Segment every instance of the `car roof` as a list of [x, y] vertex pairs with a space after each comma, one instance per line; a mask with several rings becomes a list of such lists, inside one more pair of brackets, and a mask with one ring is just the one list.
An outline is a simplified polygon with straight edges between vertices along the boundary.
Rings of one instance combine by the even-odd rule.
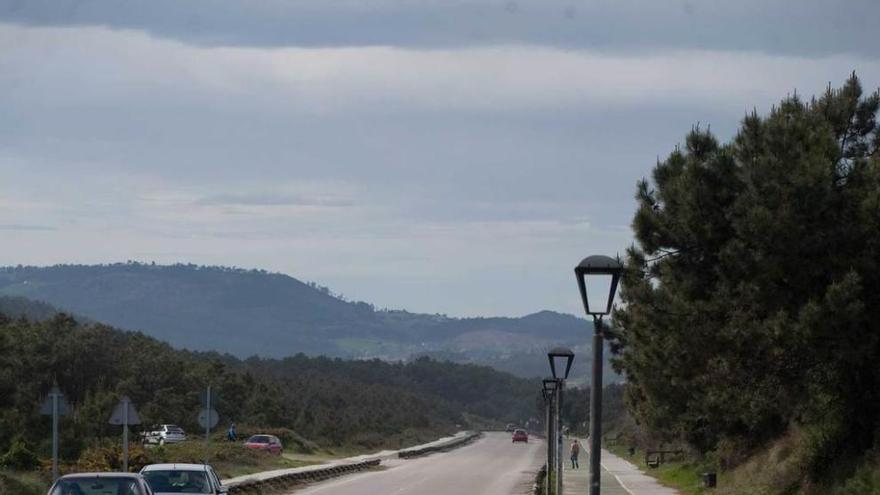
[[134, 478], [136, 479], [142, 476], [138, 473], [116, 472], [92, 472], [90, 473], [75, 473], [62, 476], [62, 479], [85, 478], [111, 478], [109, 477], [117, 478], [121, 477], [130, 478]]
[[210, 467], [209, 465], [201, 464], [177, 463], [168, 463], [164, 464], [151, 464], [143, 467], [141, 472], [161, 470], [204, 470]]

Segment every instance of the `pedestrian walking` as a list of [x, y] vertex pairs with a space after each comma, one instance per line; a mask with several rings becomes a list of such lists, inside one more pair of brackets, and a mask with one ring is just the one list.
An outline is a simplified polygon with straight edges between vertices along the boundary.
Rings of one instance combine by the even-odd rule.
[[227, 440], [230, 441], [237, 441], [237, 434], [236, 427], [234, 423], [233, 422], [229, 428], [228, 427], [227, 434]]
[[579, 443], [577, 439], [574, 439], [571, 444], [570, 449], [570, 458], [572, 465], [572, 469], [579, 469], [578, 457], [581, 448]]
[[579, 469], [579, 464], [578, 459], [581, 448], [580, 444], [577, 439], [573, 439], [573, 440], [570, 446], [570, 458], [572, 465], [572, 469]]

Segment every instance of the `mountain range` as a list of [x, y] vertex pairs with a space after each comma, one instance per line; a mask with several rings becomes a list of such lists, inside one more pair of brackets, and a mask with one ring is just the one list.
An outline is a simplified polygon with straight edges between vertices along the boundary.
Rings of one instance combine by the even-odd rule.
[[86, 319], [96, 320], [116, 327], [140, 331], [181, 348], [229, 353], [236, 356], [284, 357], [299, 353], [358, 359], [402, 360], [424, 355], [456, 362], [484, 364], [525, 377], [547, 375], [546, 350], [559, 344], [573, 348], [577, 355], [573, 371], [576, 382], [582, 380], [591, 366], [586, 346], [589, 327], [585, 320], [547, 310], [517, 318], [503, 317], [457, 318], [395, 310], [377, 309], [369, 303], [344, 300], [316, 283], [306, 283], [287, 275], [257, 270], [187, 264], [164, 265], [130, 262], [99, 265], [10, 266], [0, 268], [0, 295], [6, 296], [5, 307], [14, 306], [15, 296], [39, 301]]

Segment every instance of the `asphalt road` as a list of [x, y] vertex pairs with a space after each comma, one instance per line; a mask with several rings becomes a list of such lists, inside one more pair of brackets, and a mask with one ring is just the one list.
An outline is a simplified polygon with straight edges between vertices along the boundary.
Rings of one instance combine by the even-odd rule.
[[518, 443], [512, 445], [509, 433], [486, 433], [483, 438], [470, 445], [444, 453], [440, 453], [416, 459], [383, 461], [384, 469], [342, 477], [292, 492], [296, 495], [360, 495], [371, 494], [394, 495], [456, 495], [469, 494], [492, 495], [512, 495], [529, 493], [534, 475], [543, 463], [544, 445], [542, 441], [533, 438], [528, 444]]

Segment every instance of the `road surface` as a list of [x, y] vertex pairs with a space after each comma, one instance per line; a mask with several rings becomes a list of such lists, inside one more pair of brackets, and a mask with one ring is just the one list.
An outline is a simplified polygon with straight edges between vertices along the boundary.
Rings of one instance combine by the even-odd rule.
[[371, 494], [394, 495], [456, 495], [469, 494], [492, 495], [512, 495], [528, 493], [534, 480], [534, 475], [543, 463], [545, 452], [543, 442], [534, 438], [527, 444], [511, 444], [510, 434], [490, 432], [474, 443], [445, 453], [439, 453], [416, 459], [383, 461], [384, 469], [346, 476], [290, 492], [296, 495], [358, 495]]

